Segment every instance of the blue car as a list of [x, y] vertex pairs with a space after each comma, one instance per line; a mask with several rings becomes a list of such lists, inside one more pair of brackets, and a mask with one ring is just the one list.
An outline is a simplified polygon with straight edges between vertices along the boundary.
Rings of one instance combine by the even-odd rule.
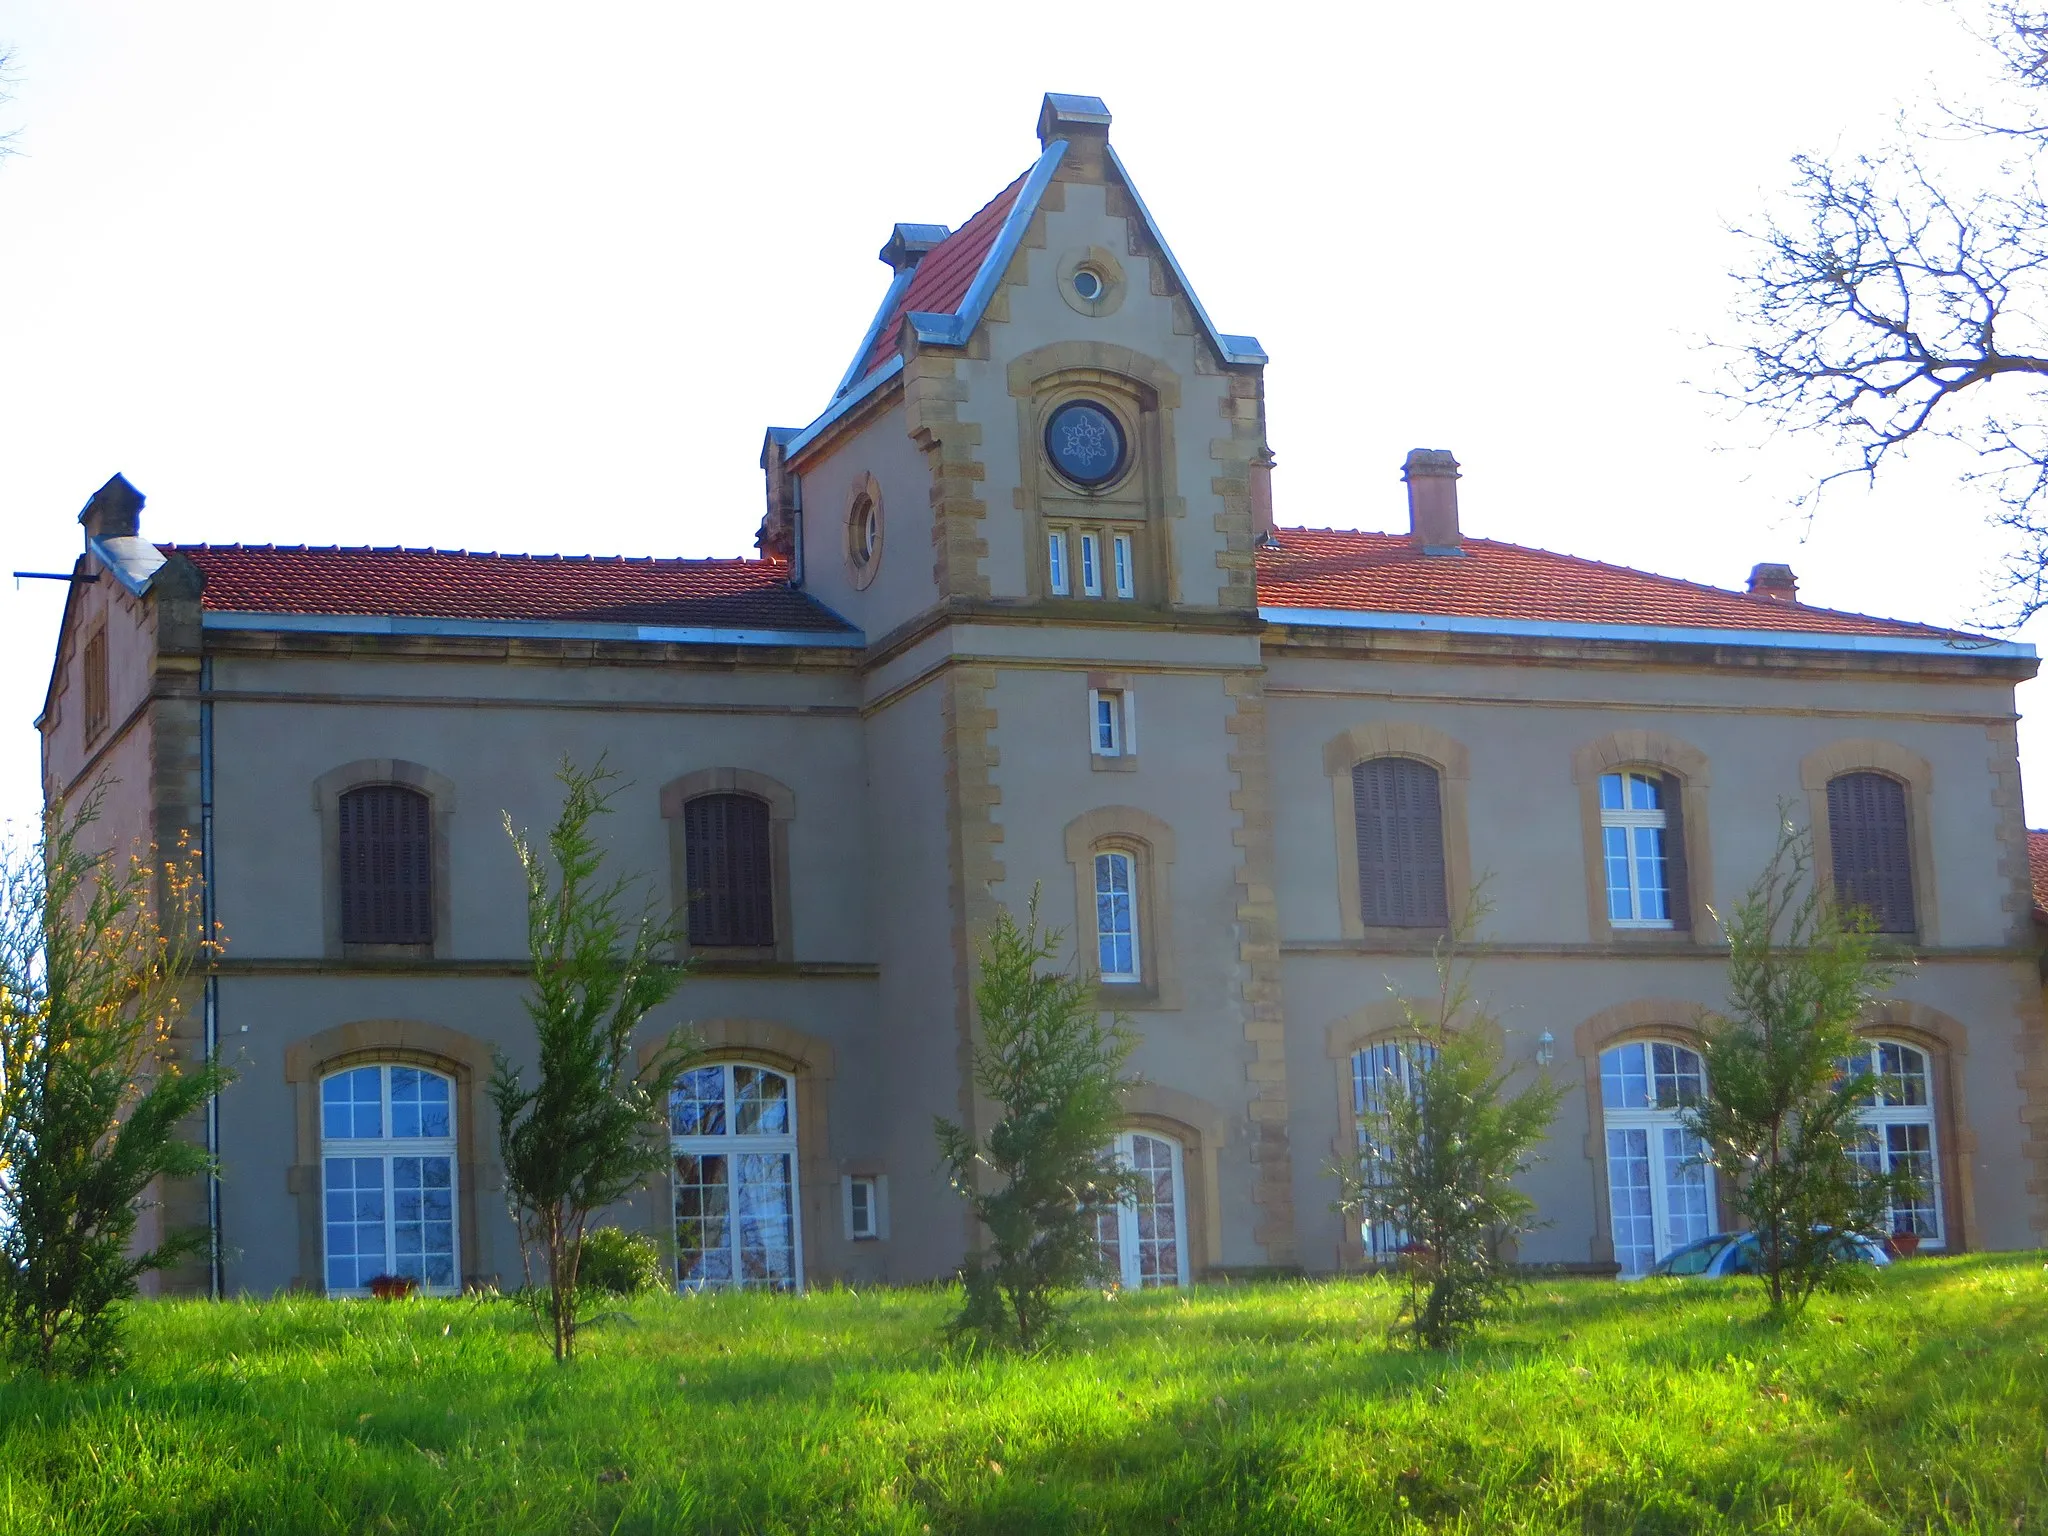
[[[1714, 1234], [1676, 1250], [1652, 1267], [1649, 1274], [1709, 1278], [1762, 1274], [1763, 1268], [1755, 1232]], [[1883, 1245], [1865, 1235], [1845, 1233], [1835, 1236], [1836, 1256], [1843, 1261], [1881, 1267], [1893, 1262]]]

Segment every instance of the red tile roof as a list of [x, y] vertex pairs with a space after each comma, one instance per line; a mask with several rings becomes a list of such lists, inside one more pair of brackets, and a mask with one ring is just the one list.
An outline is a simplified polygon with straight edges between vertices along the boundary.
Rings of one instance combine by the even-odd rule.
[[361, 615], [527, 621], [583, 621], [609, 624], [847, 632], [849, 626], [821, 605], [787, 585], [788, 566], [776, 560], [559, 557], [425, 549], [163, 544], [160, 551], [189, 558], [205, 576], [202, 601], [209, 610], [290, 614]]
[[956, 313], [986, 259], [1029, 173], [1021, 175], [958, 229], [922, 257], [901, 297], [885, 316], [855, 377], [856, 383], [897, 354], [903, 316], [914, 312]]
[[1953, 639], [1954, 631], [1763, 598], [1533, 548], [1467, 538], [1460, 557], [1424, 555], [1406, 535], [1323, 529], [1277, 529], [1277, 547], [1259, 552], [1256, 581], [1261, 606], [1627, 625]]
[[2028, 834], [2028, 848], [2035, 917], [2037, 921], [2048, 924], [2048, 831], [2030, 830]]

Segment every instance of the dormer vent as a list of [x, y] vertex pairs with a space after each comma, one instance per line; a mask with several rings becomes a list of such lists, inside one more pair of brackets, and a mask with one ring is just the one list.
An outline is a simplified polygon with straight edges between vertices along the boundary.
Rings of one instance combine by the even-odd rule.
[[940, 224], [899, 223], [893, 225], [892, 236], [878, 254], [880, 260], [900, 273], [913, 268], [952, 233], [947, 226]]

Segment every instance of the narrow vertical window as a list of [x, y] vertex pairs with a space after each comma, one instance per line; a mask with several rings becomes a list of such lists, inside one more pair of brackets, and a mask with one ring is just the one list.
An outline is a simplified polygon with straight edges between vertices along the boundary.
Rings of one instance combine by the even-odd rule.
[[1603, 865], [1606, 879], [1609, 923], [1616, 928], [1676, 928], [1675, 829], [1672, 824], [1675, 779], [1631, 770], [1603, 775], [1599, 784]]
[[1853, 1153], [1858, 1163], [1874, 1173], [1907, 1172], [1919, 1186], [1911, 1197], [1888, 1208], [1885, 1218], [1886, 1229], [1895, 1236], [1911, 1236], [1927, 1247], [1944, 1247], [1945, 1239], [1931, 1075], [1926, 1053], [1898, 1042], [1876, 1041], [1846, 1065], [1851, 1073], [1872, 1072], [1878, 1079], [1876, 1091], [1862, 1102], [1860, 1134]]
[[1048, 578], [1050, 592], [1055, 595], [1068, 595], [1070, 590], [1067, 563], [1067, 536], [1063, 530], [1050, 530], [1047, 535]]
[[1102, 591], [1099, 544], [1099, 535], [1092, 533], [1082, 533], [1080, 539], [1081, 588], [1084, 595], [1092, 597], [1101, 597]]
[[873, 1240], [879, 1236], [877, 1186], [876, 1178], [869, 1176], [855, 1176], [848, 1180], [848, 1235], [854, 1241]]
[[1090, 690], [1091, 727], [1091, 750], [1096, 756], [1113, 757], [1122, 755], [1129, 750], [1124, 727], [1124, 694], [1114, 690]]
[[764, 948], [775, 945], [773, 869], [769, 807], [766, 802], [748, 794], [710, 794], [687, 801], [683, 811], [688, 908], [687, 925], [689, 942], [694, 946]]
[[[1361, 1177], [1368, 1186], [1383, 1187], [1392, 1180], [1387, 1161], [1389, 1103], [1401, 1096], [1413, 1097], [1419, 1089], [1420, 1077], [1436, 1061], [1437, 1049], [1424, 1040], [1385, 1040], [1353, 1053], [1351, 1059], [1352, 1099]], [[1406, 1232], [1391, 1222], [1361, 1222], [1360, 1233], [1366, 1252], [1375, 1263], [1391, 1263], [1409, 1241]]]
[[1659, 1259], [1713, 1232], [1713, 1179], [1705, 1145], [1683, 1125], [1679, 1111], [1704, 1096], [1704, 1067], [1698, 1053], [1672, 1042], [1630, 1042], [1601, 1054], [1600, 1062], [1613, 1246], [1623, 1276], [1644, 1275]]
[[432, 870], [431, 802], [425, 794], [404, 785], [369, 785], [347, 791], [337, 800], [340, 889], [343, 943], [427, 945], [434, 941]]
[[1917, 928], [1905, 785], [1895, 778], [1877, 772], [1853, 772], [1828, 781], [1827, 802], [1834, 883], [1838, 901], [1845, 907], [1867, 911], [1878, 932], [1911, 935]]
[[797, 1200], [795, 1086], [793, 1079], [765, 1067], [720, 1063], [685, 1072], [670, 1092], [670, 1116], [677, 1281], [686, 1290], [741, 1288], [791, 1290], [800, 1287], [800, 1209]]
[[1132, 538], [1126, 534], [1116, 534], [1112, 540], [1114, 588], [1117, 598], [1128, 599], [1134, 597], [1133, 551]]
[[1110, 1153], [1120, 1165], [1140, 1175], [1141, 1189], [1132, 1201], [1101, 1213], [1098, 1218], [1098, 1250], [1104, 1274], [1130, 1289], [1185, 1286], [1189, 1281], [1184, 1212], [1186, 1205], [1183, 1149], [1177, 1141], [1149, 1132], [1121, 1132], [1111, 1144]]
[[1128, 851], [1110, 851], [1097, 854], [1094, 861], [1099, 978], [1104, 982], [1135, 983], [1141, 980], [1134, 858]]
[[1442, 928], [1449, 922], [1439, 774], [1432, 765], [1414, 759], [1386, 756], [1359, 763], [1353, 769], [1354, 806], [1361, 902], [1361, 921], [1366, 926]]
[[451, 1293], [459, 1286], [453, 1088], [449, 1078], [417, 1067], [372, 1065], [333, 1074], [321, 1082], [324, 1277], [328, 1294], [361, 1294], [382, 1277], [408, 1278], [431, 1292]]
[[94, 741], [107, 729], [110, 719], [110, 687], [106, 632], [102, 627], [86, 640], [83, 653], [84, 739], [89, 744]]

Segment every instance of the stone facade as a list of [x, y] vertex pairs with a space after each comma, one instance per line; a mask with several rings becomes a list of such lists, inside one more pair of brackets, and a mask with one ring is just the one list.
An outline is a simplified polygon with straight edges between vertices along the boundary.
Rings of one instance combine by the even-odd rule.
[[[1704, 912], [1730, 900], [1767, 855], [1782, 803], [1806, 803], [1824, 832], [1829, 777], [1872, 768], [1908, 786], [1919, 923], [1915, 965], [1870, 1027], [1928, 1056], [1946, 1245], [2015, 1248], [2048, 1239], [2048, 1080], [2013, 718], [2029, 656], [1861, 638], [1852, 644], [1632, 629], [1402, 627], [1261, 602], [1272, 498], [1260, 352], [1213, 329], [1112, 154], [1100, 105], [1049, 97], [1040, 160], [983, 275], [949, 314], [903, 313], [887, 365], [854, 376], [811, 429], [771, 432], [769, 549], [853, 638], [624, 632], [570, 621], [399, 624], [223, 612], [202, 550], [164, 562], [121, 517], [87, 508], [88, 541], [42, 719], [47, 794], [72, 798], [107, 780], [108, 835], [172, 841], [211, 818], [210, 878], [230, 949], [212, 985], [220, 1050], [240, 1076], [219, 1103], [221, 1280], [231, 1292], [323, 1286], [321, 1083], [362, 1064], [423, 1066], [451, 1083], [461, 1277], [477, 1283], [518, 1273], [477, 1083], [495, 1048], [523, 1058], [521, 890], [499, 814], [532, 828], [552, 819], [558, 761], [606, 759], [629, 783], [607, 830], [615, 856], [685, 907], [681, 807], [700, 792], [755, 795], [773, 814], [776, 943], [742, 953], [699, 947], [672, 1019], [696, 1024], [713, 1057], [788, 1075], [798, 1251], [804, 1281], [920, 1281], [951, 1272], [974, 1236], [936, 1169], [932, 1117], [982, 1119], [969, 1076], [974, 948], [996, 911], [1037, 899], [1086, 967], [1096, 958], [1095, 857], [1114, 851], [1134, 870], [1139, 974], [1101, 989], [1139, 1033], [1131, 1126], [1176, 1147], [1177, 1226], [1190, 1275], [1357, 1266], [1369, 1247], [1332, 1209], [1331, 1163], [1357, 1144], [1353, 1056], [1399, 1030], [1388, 998], [1429, 993], [1432, 933], [1369, 925], [1361, 910], [1352, 769], [1391, 754], [1438, 770], [1448, 895], [1482, 886], [1492, 905], [1479, 981], [1518, 1063], [1547, 1056], [1572, 1089], [1532, 1189], [1549, 1221], [1522, 1256], [1602, 1272], [1615, 1262], [1600, 1053], [1649, 1037], [1682, 1044], [1720, 996], [1722, 956]], [[432, 944], [382, 953], [344, 942], [335, 916], [337, 796], [365, 782], [406, 784], [432, 804], [436, 923]], [[1682, 779], [1692, 931], [1611, 926], [1603, 881], [1599, 778], [1632, 767]], [[1051, 411], [1076, 400], [1115, 415], [1128, 442], [1121, 477], [1093, 489], [1058, 472], [1043, 441]], [[79, 703], [84, 639], [109, 636], [112, 722], [87, 741]], [[670, 1190], [655, 1189], [619, 1217], [672, 1237]], [[857, 1233], [850, 1180], [874, 1180], [883, 1231]], [[1096, 750], [1094, 707], [1123, 709], [1118, 754]], [[205, 1215], [203, 1189], [166, 1204], [177, 1220]], [[855, 510], [876, 521], [870, 549], [848, 529]]]

